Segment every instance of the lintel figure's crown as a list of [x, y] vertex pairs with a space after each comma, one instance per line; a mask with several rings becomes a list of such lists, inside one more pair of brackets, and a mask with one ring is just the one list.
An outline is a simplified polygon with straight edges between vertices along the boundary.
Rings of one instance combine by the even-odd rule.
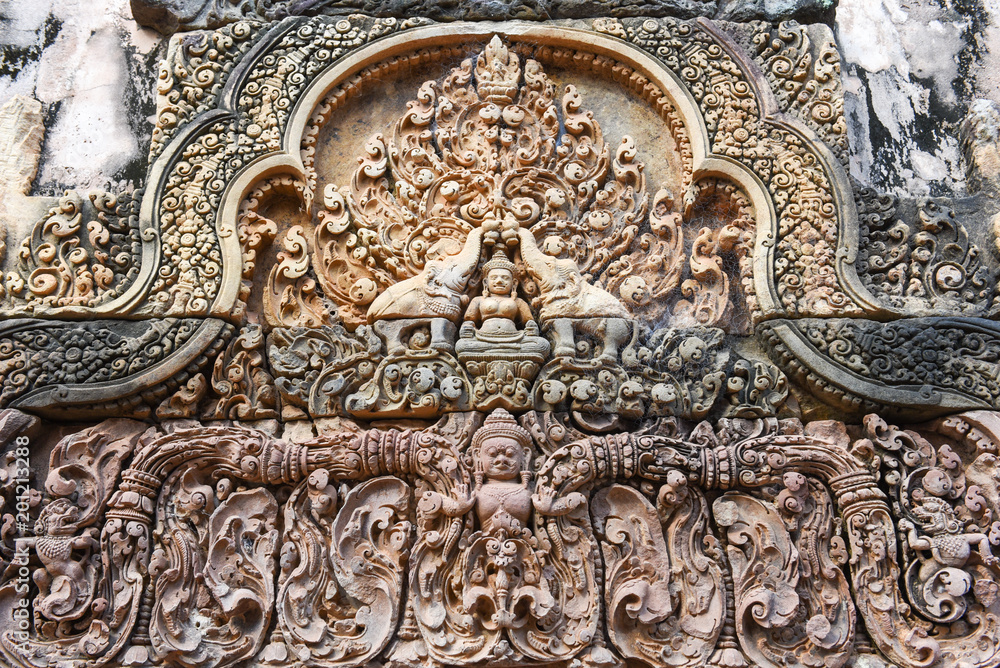
[[508, 270], [511, 274], [516, 276], [517, 272], [517, 267], [501, 250], [497, 250], [491, 259], [482, 266], [483, 275], [487, 275], [491, 270], [498, 269], [503, 269]]
[[529, 448], [531, 444], [531, 438], [529, 432], [519, 425], [513, 415], [503, 408], [496, 408], [486, 419], [483, 425], [474, 435], [472, 445], [473, 449], [479, 449], [486, 439], [500, 436], [513, 439], [523, 448]]

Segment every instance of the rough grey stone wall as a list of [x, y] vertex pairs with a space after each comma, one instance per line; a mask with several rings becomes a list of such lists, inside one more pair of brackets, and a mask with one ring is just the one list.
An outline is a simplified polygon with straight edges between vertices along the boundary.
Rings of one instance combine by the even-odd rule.
[[123, 190], [142, 183], [155, 107], [155, 89], [158, 61], [165, 55], [166, 40], [154, 31], [136, 26], [127, 0], [12, 0], [0, 4], [0, 106], [16, 95], [31, 96], [42, 102], [46, 128], [41, 160], [33, 191], [37, 194], [61, 194], [65, 188]]
[[958, 128], [972, 102], [979, 97], [1000, 103], [1000, 4], [995, 0], [841, 0], [836, 12], [835, 30], [844, 62], [845, 106], [851, 138], [851, 173], [864, 184], [896, 194], [965, 195], [967, 187], [961, 156]]

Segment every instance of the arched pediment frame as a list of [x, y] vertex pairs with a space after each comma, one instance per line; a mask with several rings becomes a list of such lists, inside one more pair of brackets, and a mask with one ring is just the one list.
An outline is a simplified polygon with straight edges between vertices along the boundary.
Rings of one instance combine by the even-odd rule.
[[[830, 327], [856, 331], [858, 340], [870, 341], [862, 332], [898, 318], [897, 329], [911, 328], [904, 309], [872, 294], [855, 269], [859, 238], [858, 214], [836, 126], [842, 118], [824, 88], [790, 96], [782, 79], [785, 53], [769, 54], [766, 45], [753, 54], [726, 28], [708, 21], [604, 19], [553, 26], [522, 22], [433, 24], [360, 17], [293, 19], [269, 26], [241, 22], [220, 30], [177, 39], [161, 73], [159, 110], [144, 193], [132, 226], [137, 236], [134, 259], [114, 289], [94, 296], [86, 305], [41, 300], [4, 309], [13, 369], [5, 378], [4, 404], [41, 412], [80, 414], [148, 411], [192, 378], [246, 320], [245, 310], [257, 250], [239, 229], [240, 211], [263, 182], [279, 180], [306, 209], [318, 198], [307, 167], [312, 116], [331, 94], [353, 95], [367, 73], [421, 65], [442, 49], [479, 45], [495, 34], [515, 45], [561, 49], [608, 59], [629, 70], [628, 86], [658, 91], [683, 125], [689, 143], [688, 180], [718, 178], [733, 185], [749, 199], [753, 214], [753, 239], [742, 281], [751, 322], [783, 369], [832, 403], [852, 412], [888, 407], [897, 413], [991, 407], [989, 378], [972, 378], [973, 390], [905, 373], [889, 381], [870, 378], [816, 343]], [[123, 318], [131, 323], [112, 349], [86, 369], [38, 369], [54, 356], [70, 355], [83, 319], [90, 337], [106, 338]], [[953, 317], [962, 336], [993, 345], [997, 335], [992, 321]], [[26, 333], [15, 316], [49, 319], [43, 339]], [[829, 82], [837, 69], [835, 52], [816, 61], [815, 75]], [[174, 330], [187, 333], [182, 339], [148, 353], [145, 339], [171, 337]]]
[[[753, 259], [758, 321], [771, 318], [862, 314], [881, 319], [901, 315], [881, 306], [858, 279], [853, 266], [857, 245], [857, 215], [847, 172], [827, 145], [803, 121], [783, 112], [758, 67], [709, 20], [692, 23], [646, 21], [660, 31], [681, 28], [707, 41], [714, 59], [700, 76], [684, 81], [684, 62], [676, 61], [672, 68], [657, 56], [656, 33], [647, 35], [651, 43], [644, 49], [607, 32], [624, 28], [596, 22], [606, 32], [521, 22], [427, 25], [393, 33], [358, 47], [309, 76], [289, 66], [288, 76], [305, 78], [293, 95], [280, 94], [285, 111], [279, 118], [259, 104], [248, 110], [239, 102], [259, 83], [252, 74], [262, 60], [282, 57], [295, 61], [293, 53], [275, 54], [284, 37], [312, 24], [297, 18], [270, 30], [236, 67], [220, 93], [216, 108], [202, 113], [172, 139], [150, 169], [150, 188], [142, 207], [143, 228], [163, 228], [164, 203], [172, 190], [195, 194], [204, 187], [204, 197], [191, 202], [212, 212], [223, 262], [216, 295], [210, 306], [180, 309], [190, 315], [228, 316], [238, 312], [240, 262], [236, 222], [239, 206], [257, 183], [277, 174], [308, 180], [301, 154], [303, 135], [315, 109], [330, 92], [363, 70], [425, 48], [481, 43], [495, 33], [510, 41], [569, 48], [613, 58], [649, 80], [667, 96], [687, 127], [691, 140], [694, 180], [715, 175], [733, 181], [752, 199], [758, 227]], [[795, 218], [811, 197], [820, 209], [817, 220], [832, 226], [823, 239], [833, 257], [816, 286], [825, 296], [803, 298], [784, 285], [775, 267], [778, 242], [800, 223]], [[238, 126], [274, 127], [280, 147], [243, 160], [212, 188], [198, 185], [202, 170], [190, 167], [182, 157], [226, 118]], [[721, 107], [749, 105], [748, 127], [768, 140], [755, 154], [733, 150], [733, 132], [707, 126], [705, 115], [706, 101], [698, 102], [691, 88], [711, 89], [711, 76], [726, 76], [725, 86], [744, 94], [742, 99], [720, 100]], [[766, 173], [768, 153], [797, 153], [796, 168], [805, 173], [797, 184]], [[167, 308], [134, 298], [140, 288], [139, 283], [125, 301], [137, 304], [138, 312], [175, 313], [177, 306]], [[640, 41], [646, 26], [637, 20], [634, 41]], [[253, 144], [256, 139], [240, 132], [235, 140]], [[333, 22], [315, 19], [313, 30]], [[774, 190], [781, 190], [777, 206]]]

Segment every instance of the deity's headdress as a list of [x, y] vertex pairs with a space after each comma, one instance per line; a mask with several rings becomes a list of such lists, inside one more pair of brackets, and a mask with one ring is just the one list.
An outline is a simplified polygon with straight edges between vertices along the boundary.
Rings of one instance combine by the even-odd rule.
[[478, 451], [486, 439], [497, 437], [506, 437], [516, 441], [523, 449], [530, 450], [531, 444], [531, 438], [529, 432], [519, 425], [514, 417], [506, 410], [502, 408], [497, 408], [485, 419], [483, 426], [474, 434], [472, 442], [472, 449]]
[[485, 277], [491, 270], [498, 269], [507, 269], [515, 278], [517, 275], [517, 267], [501, 250], [497, 250], [494, 254], [492, 258], [483, 265], [482, 270]]
[[502, 106], [506, 106], [512, 104], [518, 92], [521, 70], [518, 57], [507, 48], [498, 35], [494, 35], [490, 42], [477, 59], [475, 71], [477, 86], [477, 92], [481, 98]]

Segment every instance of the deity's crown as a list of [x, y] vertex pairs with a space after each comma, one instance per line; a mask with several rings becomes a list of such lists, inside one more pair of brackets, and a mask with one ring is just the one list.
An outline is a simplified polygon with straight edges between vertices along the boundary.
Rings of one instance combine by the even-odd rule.
[[472, 443], [473, 449], [479, 449], [485, 440], [495, 437], [506, 437], [516, 441], [523, 448], [530, 448], [531, 438], [529, 432], [520, 426], [512, 415], [506, 410], [502, 408], [497, 408], [487, 417], [482, 427], [475, 433]]
[[483, 264], [482, 270], [484, 275], [488, 275], [491, 270], [498, 269], [503, 269], [508, 270], [511, 274], [516, 276], [517, 272], [517, 267], [502, 251], [498, 249], [490, 260]]
[[475, 73], [477, 81], [477, 91], [481, 98], [494, 103], [506, 106], [513, 103], [518, 91], [521, 71], [518, 57], [509, 51], [498, 35], [494, 35], [490, 42], [477, 59]]

